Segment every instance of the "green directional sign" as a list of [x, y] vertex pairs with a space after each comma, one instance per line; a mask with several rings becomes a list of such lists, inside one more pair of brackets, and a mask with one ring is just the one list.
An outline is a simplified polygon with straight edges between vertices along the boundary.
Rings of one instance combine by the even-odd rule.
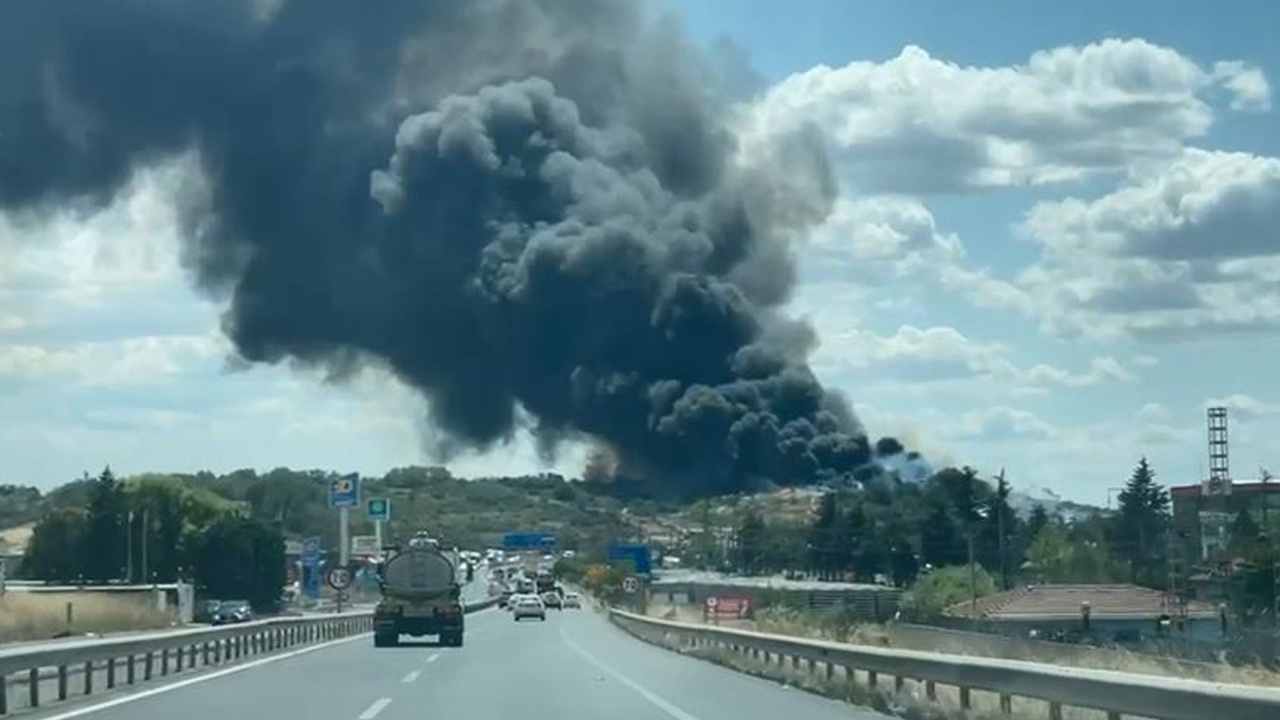
[[386, 498], [372, 498], [367, 501], [366, 512], [368, 518], [375, 521], [388, 521], [390, 518], [390, 501]]

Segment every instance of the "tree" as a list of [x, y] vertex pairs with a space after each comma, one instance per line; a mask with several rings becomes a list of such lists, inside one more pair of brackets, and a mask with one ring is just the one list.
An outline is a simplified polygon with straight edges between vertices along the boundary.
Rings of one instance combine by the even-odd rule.
[[869, 582], [873, 580], [876, 574], [884, 571], [889, 553], [884, 537], [874, 518], [869, 516], [864, 503], [858, 502], [852, 505], [846, 513], [844, 519], [845, 534], [850, 552], [847, 564], [853, 568], [859, 581]]
[[1096, 583], [1108, 581], [1112, 578], [1110, 568], [1110, 554], [1104, 539], [1082, 532], [1074, 537], [1064, 528], [1055, 523], [1047, 523], [1035, 537], [1027, 553], [1027, 559], [1033, 565], [1035, 575], [1041, 582], [1055, 582]]
[[76, 508], [60, 508], [50, 512], [35, 525], [23, 561], [24, 574], [40, 580], [69, 583], [79, 581], [84, 575], [83, 552], [86, 523], [84, 511]]
[[758, 510], [751, 507], [743, 517], [735, 533], [734, 564], [739, 571], [745, 574], [757, 574], [763, 571], [766, 557], [766, 527], [763, 519]]
[[920, 541], [920, 553], [922, 561], [936, 568], [951, 565], [963, 564], [967, 562], [967, 542], [945, 505], [934, 502], [919, 531]]
[[1262, 533], [1262, 529], [1247, 510], [1240, 508], [1229, 529], [1230, 550], [1233, 557], [1242, 558], [1251, 558], [1256, 555], [1259, 543], [1259, 537]]
[[122, 577], [124, 568], [124, 504], [121, 490], [108, 466], [97, 479], [92, 482], [82, 548], [84, 560], [84, 574], [87, 579], [101, 581]]
[[1042, 504], [1037, 503], [1033, 508], [1027, 523], [1027, 529], [1028, 535], [1032, 538], [1036, 537], [1039, 533], [1049, 522], [1049, 517], [1047, 512]]
[[1002, 472], [997, 478], [997, 485], [994, 492], [987, 498], [985, 511], [979, 531], [979, 559], [982, 564], [996, 573], [1001, 588], [1006, 589], [1010, 586], [1010, 569], [1016, 562], [1011, 541], [1017, 534], [1019, 521], [1008, 502], [1010, 487]]
[[285, 581], [284, 539], [277, 530], [259, 521], [228, 513], [211, 524], [197, 536], [192, 560], [197, 585], [207, 596], [233, 599], [246, 599], [257, 608], [271, 608], [278, 604]]
[[914, 615], [926, 617], [939, 614], [947, 607], [972, 600], [975, 596], [979, 598], [997, 591], [995, 582], [984, 569], [978, 567], [972, 575], [968, 567], [954, 566], [934, 570], [920, 575], [910, 587], [904, 600], [904, 610]]
[[1129, 562], [1131, 581], [1157, 586], [1163, 581], [1164, 573], [1163, 567], [1167, 554], [1163, 536], [1169, 520], [1169, 497], [1167, 491], [1155, 482], [1155, 474], [1144, 456], [1138, 464], [1119, 497], [1120, 506], [1113, 533], [1119, 553]]
[[882, 544], [887, 554], [888, 572], [892, 583], [899, 587], [907, 585], [915, 578], [919, 568], [918, 556], [909, 534], [905, 521], [900, 516], [890, 516], [883, 522]]
[[841, 533], [839, 511], [836, 494], [830, 492], [821, 496], [817, 513], [808, 532], [807, 546], [809, 566], [823, 579], [829, 579], [841, 566], [840, 560], [839, 537]]

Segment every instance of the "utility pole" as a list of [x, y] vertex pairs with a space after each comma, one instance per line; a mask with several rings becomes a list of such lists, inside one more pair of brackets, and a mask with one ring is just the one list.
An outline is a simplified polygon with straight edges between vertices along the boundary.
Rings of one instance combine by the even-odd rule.
[[142, 580], [143, 584], [147, 584], [150, 580], [148, 551], [149, 521], [149, 509], [144, 507], [142, 517], [142, 535], [141, 554]]
[[1268, 490], [1270, 481], [1274, 478], [1265, 467], [1260, 466], [1259, 470], [1260, 480], [1262, 487], [1262, 524], [1263, 532], [1271, 533], [1268, 517], [1268, 510], [1270, 502]]
[[1006, 541], [1004, 523], [1007, 489], [1005, 482], [1005, 469], [1003, 466], [997, 479], [997, 509], [998, 549], [999, 555], [1001, 582], [1001, 590], [1009, 590], [1009, 582], [1006, 555]]
[[968, 542], [968, 555], [970, 574], [971, 598], [971, 616], [974, 627], [976, 628], [978, 624], [977, 603], [976, 576], [976, 568], [974, 546], [974, 532], [971, 527], [967, 535]]
[[126, 542], [126, 584], [132, 584], [134, 575], [133, 550], [133, 536], [134, 514], [132, 510], [127, 512], [127, 518], [125, 538]]

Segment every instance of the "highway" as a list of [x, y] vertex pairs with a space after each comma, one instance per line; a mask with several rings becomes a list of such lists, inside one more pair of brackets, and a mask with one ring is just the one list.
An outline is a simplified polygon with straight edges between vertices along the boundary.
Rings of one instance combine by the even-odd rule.
[[465, 648], [434, 647], [434, 642], [405, 643], [399, 648], [375, 650], [368, 635], [181, 678], [168, 685], [148, 685], [132, 694], [111, 693], [26, 713], [22, 717], [46, 720], [81, 717], [99, 720], [253, 720], [259, 718], [299, 720], [419, 720], [426, 718], [589, 720], [683, 720], [870, 719], [884, 716], [653, 647], [628, 636], [592, 610], [550, 611], [547, 622], [516, 621], [496, 607], [469, 616]]

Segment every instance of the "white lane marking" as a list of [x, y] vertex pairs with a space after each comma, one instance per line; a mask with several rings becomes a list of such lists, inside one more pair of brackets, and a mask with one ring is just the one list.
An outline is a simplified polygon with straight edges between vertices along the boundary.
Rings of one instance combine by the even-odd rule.
[[354, 636], [330, 641], [292, 651], [247, 662], [217, 671], [154, 688], [115, 698], [96, 704], [42, 718], [42, 720], [66, 720], [167, 692], [221, 677], [341, 644], [367, 638], [371, 633], [364, 633]]
[[415, 681], [419, 676], [421, 671], [418, 670], [414, 670], [410, 672], [402, 679], [402, 683], [411, 683]]
[[389, 698], [384, 697], [377, 700], [373, 703], [362, 713], [358, 716], [358, 720], [372, 720], [384, 709], [393, 701]]
[[427, 658], [426, 663], [432, 663], [438, 660], [440, 656], [439, 653], [434, 653]]
[[670, 702], [609, 666], [565, 636], [561, 629], [561, 639], [565, 644], [589, 662], [624, 685], [630, 688], [652, 704], [676, 720], [698, 720], [700, 719]]

